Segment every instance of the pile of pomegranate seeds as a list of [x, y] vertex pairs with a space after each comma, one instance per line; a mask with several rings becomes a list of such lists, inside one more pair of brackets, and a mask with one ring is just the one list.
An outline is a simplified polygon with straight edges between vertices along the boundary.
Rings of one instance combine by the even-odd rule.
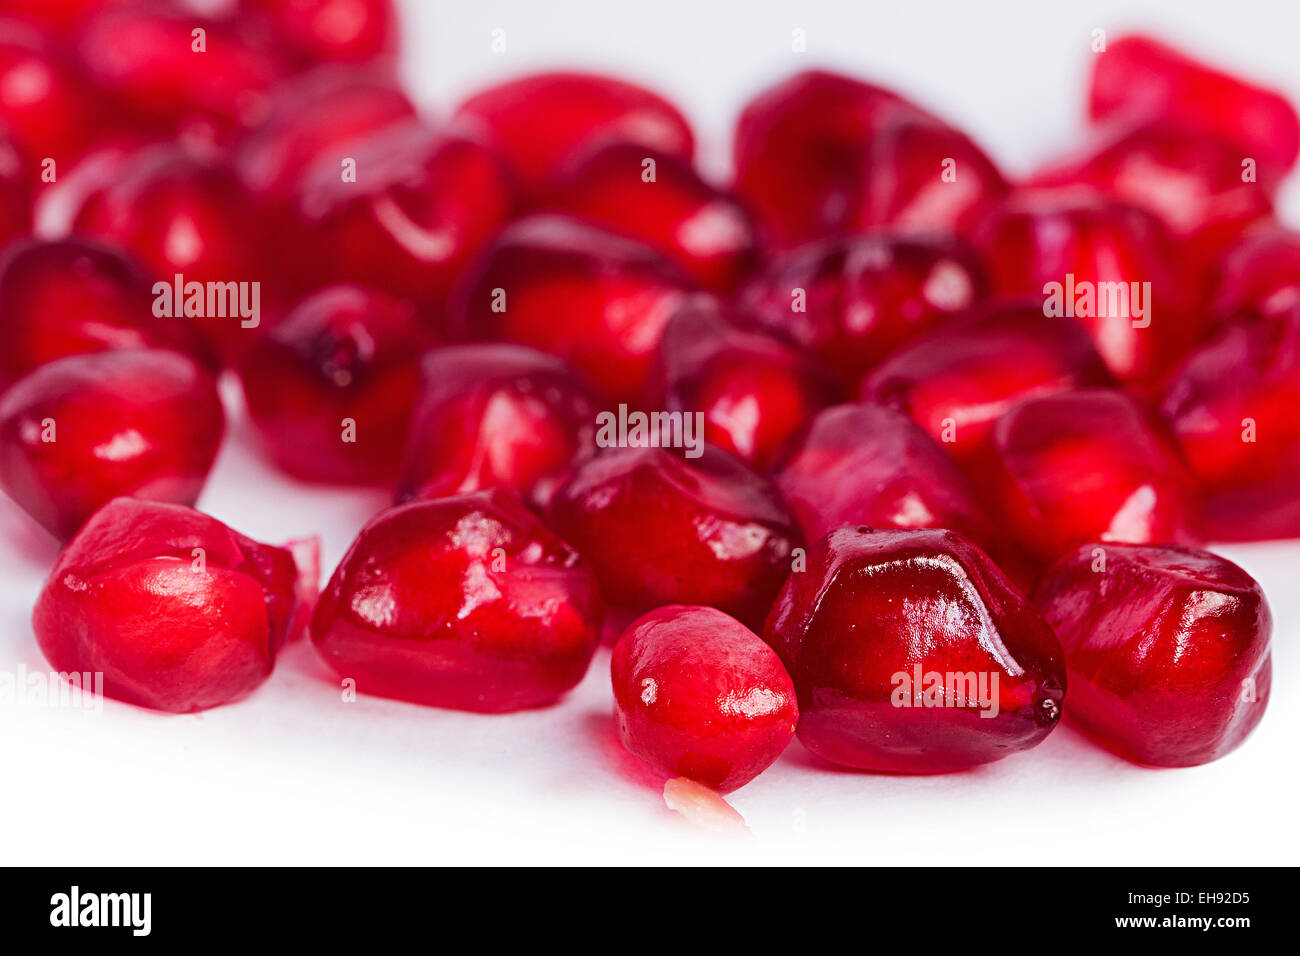
[[[1113, 752], [1142, 765], [1189, 767], [1237, 748], [1262, 718], [1270, 690], [1271, 612], [1257, 582], [1197, 543], [1300, 535], [1300, 236], [1274, 219], [1274, 196], [1300, 151], [1300, 120], [1286, 97], [1144, 36], [1122, 37], [1096, 56], [1086, 104], [1095, 134], [1017, 182], [964, 131], [901, 94], [853, 77], [806, 71], [760, 92], [738, 113], [731, 182], [710, 181], [695, 165], [695, 133], [678, 107], [634, 82], [580, 72], [534, 73], [477, 92], [440, 119], [423, 114], [396, 78], [399, 25], [392, 0], [240, 0], [204, 16], [182, 3], [10, 2], [0, 34], [0, 489], [66, 545], [35, 605], [35, 637], [55, 671], [102, 671], [107, 695], [156, 711], [189, 712], [234, 702], [265, 681], [285, 643], [300, 633], [357, 692], [490, 714], [559, 704], [610, 642], [612, 710], [623, 745], [657, 773], [670, 808], [728, 831], [745, 826], [718, 794], [750, 783], [796, 738], [824, 764], [891, 774], [956, 772], [1035, 748], [1065, 719]], [[226, 431], [217, 375], [237, 378], [268, 460], [298, 480], [385, 488], [396, 503], [366, 524], [322, 590], [318, 542], [263, 545], [194, 509]]]

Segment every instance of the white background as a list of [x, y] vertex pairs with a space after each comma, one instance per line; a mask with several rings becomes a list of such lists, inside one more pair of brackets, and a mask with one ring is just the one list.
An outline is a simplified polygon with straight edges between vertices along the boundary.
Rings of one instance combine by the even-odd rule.
[[[730, 798], [754, 831], [750, 840], [722, 840], [703, 834], [664, 808], [656, 782], [621, 750], [611, 727], [607, 651], [600, 652], [586, 680], [563, 704], [546, 711], [507, 716], [464, 715], [367, 697], [348, 705], [308, 645], [290, 647], [268, 683], [244, 702], [193, 716], [162, 716], [107, 701], [98, 715], [12, 703], [0, 706], [0, 862], [50, 864], [831, 862], [868, 864], [1295, 863], [1300, 613], [1299, 544], [1223, 548], [1262, 582], [1276, 614], [1273, 697], [1263, 723], [1242, 749], [1209, 767], [1172, 771], [1141, 770], [1107, 754], [1064, 726], [1035, 750], [967, 774], [915, 778], [864, 775], [818, 768], [797, 742], [776, 765]], [[728, 126], [743, 101], [765, 82], [813, 64], [831, 65], [894, 85], [968, 128], [1010, 172], [1022, 172], [1078, 141], [1091, 30], [1143, 25], [1272, 81], [1300, 99], [1297, 5], [1277, 3], [896, 2], [788, 3], [727, 0], [476, 2], [409, 2], [405, 72], [417, 97], [436, 115], [478, 86], [533, 67], [571, 65], [610, 70], [659, 86], [698, 126], [706, 170], [725, 175]], [[378, 493], [323, 491], [286, 481], [260, 461], [240, 415], [200, 506], [244, 532], [271, 542], [318, 531], [324, 538], [326, 575], [366, 518], [387, 502]], [[9, 501], [0, 497], [0, 671], [47, 669], [31, 636], [28, 614], [56, 546]], [[807, 30], [808, 53], [790, 52], [791, 30]], [[507, 53], [489, 50], [494, 28], [506, 30]]]

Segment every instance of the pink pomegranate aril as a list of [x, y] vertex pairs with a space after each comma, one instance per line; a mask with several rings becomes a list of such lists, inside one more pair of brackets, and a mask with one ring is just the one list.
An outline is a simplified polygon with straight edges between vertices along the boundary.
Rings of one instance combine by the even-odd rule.
[[308, 63], [321, 61], [356, 62], [395, 55], [398, 48], [398, 18], [393, 0], [239, 0], [240, 9], [252, 15], [260, 14], [269, 20], [276, 40], [284, 46], [293, 58]]
[[546, 705], [558, 700], [583, 677], [600, 638], [600, 601], [593, 574], [575, 551], [548, 530], [513, 496], [497, 491], [401, 505], [378, 514], [360, 533], [323, 591], [312, 620], [311, 633], [316, 648], [341, 678], [354, 680], [357, 691], [434, 706], [485, 712], [505, 712]]
[[502, 230], [462, 279], [448, 313], [449, 331], [458, 338], [506, 340], [551, 352], [571, 365], [589, 385], [611, 401], [636, 401], [645, 387], [664, 328], [691, 288], [670, 263], [647, 246], [565, 216], [539, 215], [517, 220]]
[[648, 404], [682, 414], [702, 413], [705, 439], [764, 471], [777, 453], [817, 410], [837, 400], [837, 384], [809, 357], [768, 335], [739, 328], [729, 320], [725, 307], [715, 298], [703, 294], [690, 297], [665, 328]]
[[60, 240], [17, 240], [0, 257], [0, 335], [7, 345], [0, 353], [0, 388], [46, 362], [72, 354], [122, 348], [166, 347], [205, 361], [207, 356], [196, 334], [183, 319], [155, 317], [153, 279], [132, 257], [95, 241], [73, 238]]
[[776, 654], [758, 635], [722, 611], [707, 607], [674, 605], [653, 610], [633, 623], [615, 644], [610, 664], [619, 732], [625, 748], [668, 776], [689, 778], [723, 793], [748, 783], [778, 758], [793, 738], [799, 715], [794, 686]]
[[102, 131], [103, 114], [92, 87], [51, 37], [29, 23], [0, 16], [0, 130], [8, 134], [29, 163], [39, 165], [52, 158], [56, 168], [70, 166]]
[[1239, 746], [1259, 722], [1267, 706], [1271, 681], [1271, 613], [1259, 584], [1235, 564], [1207, 552], [1180, 548], [1090, 543], [1055, 564], [1038, 585], [1033, 598], [1061, 640], [1070, 683], [1068, 718], [1105, 746], [1137, 763], [1167, 767], [1194, 766], [1218, 759]]
[[194, 712], [239, 700], [268, 677], [294, 614], [296, 567], [289, 551], [253, 541], [209, 516], [180, 505], [118, 497], [99, 510], [60, 555], [33, 611], [33, 626], [40, 647], [53, 669], [60, 672], [103, 672], [106, 695], [144, 707], [179, 713]]
[[689, 161], [695, 149], [691, 128], [678, 110], [663, 98], [647, 89], [608, 77], [570, 72], [530, 74], [479, 92], [464, 102], [457, 111], [457, 117], [468, 118], [482, 125], [494, 147], [505, 158], [528, 199], [536, 199], [544, 194], [549, 184], [574, 157], [604, 142], [628, 142]]
[[398, 486], [397, 499], [436, 498], [494, 488], [507, 488], [534, 506], [543, 509], [574, 466], [595, 453], [597, 403], [559, 358], [535, 350], [510, 344], [486, 343], [441, 347], [426, 354], [421, 366], [421, 386]]
[[1136, 401], [1118, 390], [1088, 388], [1023, 399], [1000, 417], [993, 426], [987, 470], [972, 475], [998, 509], [1004, 522], [1039, 559], [1051, 560], [1087, 541], [1100, 540], [1139, 543], [1192, 543], [1193, 537], [1189, 477], [1157, 424]]
[[1300, 300], [1288, 309], [1265, 317], [1243, 314], [1189, 356], [1171, 376], [1160, 410], [1182, 456], [1199, 482], [1202, 498], [1202, 533], [1211, 540], [1256, 540], [1300, 536], [1300, 423], [1295, 412], [1300, 400]]
[[1103, 386], [1115, 383], [1084, 329], [1070, 318], [1044, 316], [1040, 300], [1004, 299], [981, 305], [972, 314], [913, 341], [890, 356], [862, 381], [861, 398], [895, 408], [907, 414], [952, 456], [967, 464], [984, 449], [992, 423], [1019, 399], [1082, 386]]
[[285, 472], [308, 481], [387, 485], [396, 477], [417, 388], [419, 354], [433, 342], [431, 335], [410, 304], [375, 290], [336, 284], [312, 293], [257, 336], [240, 360], [240, 372], [251, 418], [269, 455]]
[[638, 614], [664, 604], [687, 603], [714, 606], [756, 629], [790, 568], [792, 550], [799, 542], [795, 524], [774, 486], [726, 452], [705, 444], [699, 458], [687, 459], [681, 451], [650, 447], [611, 448], [580, 466], [570, 481], [557, 492], [551, 504], [551, 524], [592, 563], [607, 602], [616, 607]]
[[825, 760], [848, 767], [882, 772], [935, 773], [967, 769], [1038, 745], [1058, 723], [1066, 678], [1061, 648], [1043, 618], [1013, 589], [987, 555], [961, 536], [945, 530], [878, 530], [842, 527], [809, 550], [807, 569], [790, 575], [769, 615], [763, 636], [781, 658], [797, 689], [800, 713], [798, 736], [805, 746]]
[[836, 372], [846, 389], [856, 389], [860, 377], [902, 344], [966, 311], [982, 297], [985, 285], [983, 271], [973, 252], [958, 242], [945, 239], [908, 238], [877, 234], [812, 244], [779, 257], [748, 286], [742, 298], [745, 312], [757, 326], [810, 352]]
[[1243, 81], [1149, 37], [1133, 35], [1111, 42], [1105, 51], [1097, 56], [1089, 93], [1089, 112], [1094, 121], [1117, 117], [1129, 121], [1153, 119], [1176, 122], [1235, 143], [1248, 155], [1283, 172], [1291, 167], [1300, 153], [1300, 118], [1291, 104], [1277, 92]]

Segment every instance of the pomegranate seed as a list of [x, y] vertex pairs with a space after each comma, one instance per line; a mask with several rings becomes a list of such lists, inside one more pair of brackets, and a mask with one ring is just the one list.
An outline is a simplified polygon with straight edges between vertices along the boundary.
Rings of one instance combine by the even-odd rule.
[[739, 329], [728, 321], [721, 303], [707, 295], [692, 296], [665, 327], [650, 404], [672, 412], [704, 414], [705, 440], [738, 456], [755, 468], [766, 469], [780, 448], [820, 409], [837, 398], [836, 384], [812, 359], [767, 335]]
[[0, 248], [14, 237], [30, 233], [33, 221], [32, 206], [31, 174], [24, 159], [5, 134], [0, 133]]
[[18, 20], [0, 17], [0, 128], [6, 132], [29, 163], [40, 164], [51, 158], [57, 166], [70, 167], [101, 133], [103, 112], [90, 85], [53, 39], [32, 25]]
[[1061, 648], [1041, 616], [1016, 592], [986, 555], [961, 536], [946, 530], [872, 530], [862, 527], [837, 529], [809, 551], [807, 571], [791, 573], [768, 618], [764, 637], [783, 660], [799, 694], [799, 739], [818, 756], [837, 764], [863, 770], [914, 773], [950, 772], [993, 761], [1039, 744], [1058, 722], [1066, 677]]
[[776, 654], [758, 635], [728, 615], [714, 608], [673, 605], [654, 610], [633, 623], [620, 637], [612, 652], [611, 671], [619, 733], [625, 747], [664, 774], [689, 778], [715, 790], [729, 792], [749, 782], [779, 757], [793, 738], [799, 714], [793, 684]]
[[743, 817], [729, 803], [713, 790], [686, 778], [671, 778], [664, 783], [663, 798], [666, 806], [690, 822], [706, 830], [725, 835], [751, 835]]
[[626, 141], [689, 161], [694, 151], [694, 138], [688, 123], [673, 105], [649, 90], [608, 77], [574, 72], [536, 73], [486, 89], [469, 98], [457, 109], [457, 117], [473, 118], [486, 129], [491, 141], [507, 162], [528, 197], [538, 198], [571, 158], [603, 142]]
[[431, 334], [417, 321], [413, 307], [384, 293], [353, 286], [330, 286], [308, 296], [258, 336], [242, 358], [239, 368], [251, 418], [269, 455], [285, 472], [309, 481], [363, 484], [388, 484], [396, 477], [417, 388], [419, 355], [431, 342]]
[[637, 614], [665, 604], [688, 603], [717, 607], [753, 628], [759, 626], [791, 565], [791, 549], [799, 542], [794, 523], [774, 486], [727, 453], [705, 444], [698, 459], [686, 459], [679, 451], [639, 447], [610, 449], [580, 466], [571, 480], [557, 492], [551, 506], [552, 525], [591, 562], [599, 578], [603, 595], [611, 604]]
[[496, 491], [397, 506], [378, 515], [359, 534], [323, 592], [312, 620], [312, 636], [317, 649], [341, 678], [354, 680], [358, 691], [435, 706], [485, 712], [504, 712], [554, 703], [584, 676], [599, 639], [600, 601], [593, 575], [574, 550], [543, 527], [536, 517], [509, 494]]
[[213, 518], [180, 505], [118, 497], [97, 511], [61, 554], [37, 602], [32, 622], [40, 647], [54, 670], [61, 672], [103, 672], [106, 695], [144, 707], [179, 713], [198, 711], [237, 700], [255, 689], [270, 673], [293, 614], [296, 571], [289, 551], [252, 541]]
[[1162, 434], [1136, 402], [1120, 391], [1091, 388], [1025, 398], [1000, 417], [992, 428], [989, 472], [982, 478], [1008, 526], [1039, 559], [1053, 559], [1087, 541], [1100, 540], [1139, 543], [1191, 543], [1188, 476]]
[[861, 376], [909, 339], [937, 327], [974, 304], [984, 293], [984, 274], [972, 252], [957, 241], [872, 235], [810, 245], [774, 260], [770, 268], [751, 283], [744, 296], [744, 306], [757, 325], [809, 351], [838, 373], [847, 388], [855, 388]]
[[1234, 563], [1195, 549], [1113, 544], [1088, 544], [1054, 565], [1035, 591], [1035, 600], [1061, 641], [1069, 673], [1069, 718], [1103, 745], [1136, 762], [1158, 766], [1194, 766], [1218, 759], [1239, 746], [1264, 715], [1271, 685], [1271, 614], [1260, 585]]
[[985, 446], [992, 423], [1019, 399], [1082, 386], [1113, 384], [1113, 380], [1085, 331], [1073, 319], [1045, 317], [1040, 301], [999, 299], [977, 309], [969, 318], [960, 319], [906, 345], [880, 364], [862, 383], [861, 397], [903, 411], [958, 460], [968, 464]]
[[543, 509], [574, 466], [595, 453], [596, 403], [560, 359], [522, 346], [488, 343], [436, 348], [422, 360], [421, 387], [398, 490], [398, 499], [435, 498], [493, 488], [509, 488], [529, 503]]
[[65, 31], [77, 24], [96, 8], [116, 3], [132, 2], [132, 0], [3, 0], [3, 10], [27, 20], [35, 21], [47, 27]]
[[241, 9], [268, 17], [277, 39], [298, 59], [306, 62], [329, 61], [354, 62], [395, 55], [398, 49], [398, 16], [392, 0], [240, 0]]
[[501, 231], [461, 283], [448, 315], [449, 329], [457, 336], [475, 339], [503, 339], [548, 351], [568, 362], [593, 388], [614, 401], [638, 399], [648, 378], [663, 329], [688, 292], [688, 286], [668, 262], [646, 246], [560, 215], [539, 215], [518, 220]]
[[1267, 316], [1287, 315], [1300, 301], [1300, 233], [1277, 227], [1259, 229], [1246, 236], [1228, 251], [1216, 269], [1217, 281], [1209, 311], [1220, 322], [1241, 313], [1249, 313]]
[[1285, 172], [1300, 154], [1300, 119], [1286, 98], [1274, 91], [1242, 81], [1151, 38], [1133, 34], [1114, 41], [1096, 59], [1089, 94], [1089, 112], [1094, 121], [1117, 117], [1132, 121], [1153, 119], [1172, 121], [1234, 143], [1261, 162]]

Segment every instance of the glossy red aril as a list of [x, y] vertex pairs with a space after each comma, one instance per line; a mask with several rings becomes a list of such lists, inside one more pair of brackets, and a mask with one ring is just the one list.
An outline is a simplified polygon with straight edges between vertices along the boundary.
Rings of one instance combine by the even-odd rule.
[[722, 304], [708, 295], [692, 296], [666, 326], [648, 404], [672, 412], [703, 415], [705, 440], [732, 453], [761, 470], [766, 469], [779, 449], [821, 408], [836, 401], [838, 391], [833, 380], [811, 358], [769, 335], [741, 329], [730, 321]]
[[758, 261], [757, 241], [749, 215], [735, 199], [705, 182], [687, 160], [650, 150], [640, 144], [622, 142], [605, 145], [575, 161], [549, 194], [547, 207], [568, 213], [652, 246], [676, 264], [688, 276], [703, 287], [724, 291], [733, 289], [752, 272]]
[[905, 412], [952, 456], [967, 463], [984, 448], [993, 422], [1019, 399], [1082, 386], [1113, 384], [1113, 380], [1084, 329], [1070, 318], [1044, 316], [1041, 301], [1016, 299], [992, 301], [969, 315], [916, 340], [891, 355], [863, 380], [861, 397]]
[[53, 669], [60, 672], [103, 672], [106, 695], [144, 707], [179, 713], [195, 712], [237, 700], [255, 689], [270, 674], [294, 613], [296, 570], [290, 551], [251, 540], [209, 516], [180, 505], [118, 497], [97, 512], [61, 554], [37, 602], [32, 619], [38, 643]]
[[6, 345], [0, 352], [0, 388], [46, 362], [72, 354], [122, 348], [166, 347], [202, 358], [202, 345], [184, 319], [158, 318], [154, 312], [153, 278], [131, 256], [94, 241], [73, 238], [58, 240], [17, 240], [0, 257], [0, 334]]
[[508, 488], [533, 506], [544, 507], [575, 464], [595, 454], [596, 402], [559, 358], [525, 347], [494, 342], [437, 348], [426, 355], [421, 364], [421, 385], [397, 492], [399, 499], [441, 497], [493, 488]]
[[1232, 247], [1223, 258], [1216, 271], [1217, 283], [1209, 309], [1216, 320], [1223, 321], [1244, 312], [1267, 316], [1277, 316], [1289, 314], [1300, 301], [1300, 233], [1280, 227], [1256, 229]]
[[803, 247], [778, 258], [748, 286], [743, 299], [746, 311], [758, 326], [792, 342], [819, 358], [837, 373], [847, 388], [855, 388], [861, 376], [907, 340], [939, 326], [972, 306], [984, 294], [984, 274], [972, 251], [960, 243], [946, 239], [907, 238], [880, 234], [829, 241]]
[[637, 400], [647, 380], [664, 327], [688, 293], [689, 285], [668, 262], [648, 247], [568, 217], [541, 214], [517, 220], [501, 231], [461, 282], [447, 318], [452, 334], [471, 339], [501, 339], [549, 351], [567, 362], [596, 390], [613, 401]]
[[12, 238], [29, 233], [32, 227], [32, 174], [22, 156], [4, 133], [0, 131], [0, 248]]
[[240, 0], [241, 8], [268, 18], [277, 39], [298, 59], [306, 62], [327, 61], [357, 62], [396, 54], [398, 47], [398, 31], [399, 21], [393, 0]]
[[764, 638], [780, 655], [797, 689], [800, 712], [798, 737], [814, 754], [842, 766], [882, 772], [935, 773], [967, 769], [1038, 745], [1058, 723], [1067, 679], [1060, 645], [1038, 612], [1019, 595], [987, 556], [963, 537], [946, 530], [876, 530], [842, 527], [810, 549], [806, 571], [791, 573], [767, 620]]
[[381, 292], [354, 286], [338, 285], [315, 291], [257, 336], [239, 364], [250, 415], [267, 452], [283, 471], [309, 481], [384, 485], [395, 479], [417, 390], [419, 355], [433, 340], [411, 305]]
[[97, 508], [116, 497], [127, 495], [192, 505], [200, 494], [225, 431], [222, 407], [212, 375], [185, 356], [170, 351], [126, 349], [69, 356], [45, 365], [18, 381], [0, 397], [0, 487], [57, 537], [69, 538]]
[[732, 791], [753, 779], [779, 757], [793, 738], [799, 713], [794, 686], [776, 654], [756, 633], [723, 612], [709, 607], [674, 605], [655, 610], [637, 620], [620, 637], [612, 652], [611, 673], [619, 733], [625, 748], [667, 776], [689, 778], [721, 792]]
[[477, 140], [453, 128], [437, 132], [413, 122], [396, 126], [355, 145], [355, 174], [330, 162], [316, 167], [299, 197], [299, 232], [306, 230], [305, 259], [297, 264], [298, 280], [309, 287], [319, 285], [322, 277], [374, 286], [397, 296], [410, 298], [434, 313], [442, 307], [452, 283], [509, 214], [513, 198], [496, 158]]
[[471, 118], [482, 125], [493, 145], [505, 159], [529, 198], [536, 198], [544, 193], [549, 183], [572, 158], [600, 143], [626, 141], [689, 161], [693, 157], [694, 139], [688, 123], [674, 106], [648, 89], [608, 77], [574, 72], [554, 72], [527, 75], [481, 91], [464, 102], [456, 112], [459, 117]]
[[987, 210], [971, 234], [987, 261], [995, 294], [1041, 296], [1045, 314], [1073, 317], [1089, 330], [1097, 349], [1120, 380], [1145, 383], [1162, 373], [1204, 335], [1206, 323], [1201, 310], [1187, 307], [1185, 285], [1174, 272], [1174, 253], [1168, 234], [1156, 218], [1137, 207], [1115, 202], [1086, 187], [1062, 189], [1029, 189], [1014, 193]]
[[582, 680], [600, 638], [600, 604], [595, 579], [576, 551], [545, 528], [516, 498], [502, 491], [405, 504], [380, 513], [361, 531], [323, 591], [312, 621], [312, 639], [321, 655], [342, 678], [354, 680], [357, 691], [435, 706], [485, 712], [503, 712], [551, 704]]
[[751, 627], [758, 627], [791, 566], [791, 551], [799, 542], [795, 524], [775, 487], [733, 456], [706, 444], [697, 458], [686, 458], [681, 450], [656, 447], [611, 448], [582, 465], [551, 502], [552, 525], [590, 561], [601, 582], [602, 593], [610, 604], [636, 614], [670, 603], [704, 604], [721, 609]]
[[30, 24], [0, 16], [0, 129], [10, 136], [29, 163], [39, 165], [52, 158], [56, 167], [69, 167], [102, 130], [103, 113], [89, 84], [52, 38]]
[[1191, 354], [1172, 375], [1160, 409], [1180, 451], [1201, 486], [1203, 533], [1213, 540], [1253, 540], [1300, 536], [1300, 421], [1295, 412], [1300, 399], [1300, 304], [1298, 300], [1288, 310], [1264, 317], [1244, 316], [1226, 325], [1216, 336]]
[[1058, 636], [1065, 654], [1069, 683], [1069, 719], [1107, 747], [1137, 763], [1169, 767], [1194, 766], [1218, 759], [1240, 745], [1261, 719], [1267, 706], [1271, 681], [1271, 613], [1259, 584], [1235, 564], [1210, 553], [1193, 549], [1090, 543], [1055, 564], [1036, 588], [1034, 599]]
[[991, 433], [989, 468], [975, 479], [986, 486], [1005, 523], [1038, 558], [1051, 560], [1086, 541], [1099, 540], [1139, 543], [1185, 543], [1191, 541], [1188, 477], [1162, 432], [1136, 400], [1117, 390], [1090, 388], [1023, 399], [998, 419]]
[[338, 176], [344, 160], [353, 156], [363, 139], [415, 116], [415, 108], [388, 69], [326, 66], [306, 72], [275, 92], [267, 117], [240, 142], [235, 153], [235, 167], [247, 189], [253, 194], [280, 203], [289, 201], [317, 164]]
[[1089, 94], [1089, 113], [1095, 121], [1114, 117], [1132, 121], [1151, 119], [1174, 121], [1237, 144], [1244, 153], [1285, 172], [1300, 154], [1300, 119], [1287, 99], [1277, 92], [1243, 81], [1151, 38], [1133, 34], [1110, 43], [1105, 51], [1096, 56]]

